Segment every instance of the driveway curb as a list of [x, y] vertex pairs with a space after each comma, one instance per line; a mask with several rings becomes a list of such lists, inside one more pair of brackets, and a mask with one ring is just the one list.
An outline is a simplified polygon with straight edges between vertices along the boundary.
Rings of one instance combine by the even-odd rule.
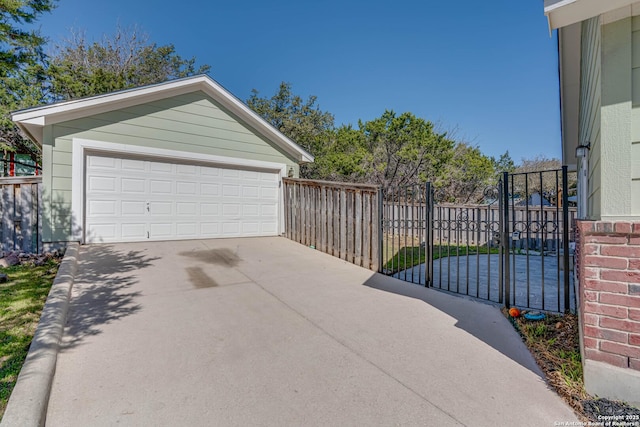
[[10, 398], [2, 420], [0, 426], [43, 426], [45, 422], [49, 396], [54, 375], [59, 347], [67, 317], [71, 292], [77, 268], [78, 249], [79, 245], [76, 241], [67, 245], [66, 251], [49, 293], [39, 322], [27, 355]]

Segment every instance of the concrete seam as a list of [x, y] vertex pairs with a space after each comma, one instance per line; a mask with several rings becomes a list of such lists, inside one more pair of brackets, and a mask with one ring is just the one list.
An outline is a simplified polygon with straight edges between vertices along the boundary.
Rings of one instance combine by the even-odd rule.
[[42, 312], [34, 337], [1, 421], [0, 426], [43, 426], [45, 423], [49, 397], [55, 371], [58, 353], [67, 318], [72, 287], [77, 269], [79, 243], [71, 242], [67, 246], [64, 256], [52, 285]]

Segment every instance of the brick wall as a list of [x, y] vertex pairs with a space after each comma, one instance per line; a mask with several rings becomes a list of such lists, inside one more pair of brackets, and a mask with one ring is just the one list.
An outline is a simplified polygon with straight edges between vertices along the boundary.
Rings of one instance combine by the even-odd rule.
[[580, 301], [580, 311], [584, 351], [584, 358], [605, 363], [622, 368], [628, 368], [640, 371], [640, 222], [619, 221], [615, 222], [593, 221], [578, 221], [576, 256]]

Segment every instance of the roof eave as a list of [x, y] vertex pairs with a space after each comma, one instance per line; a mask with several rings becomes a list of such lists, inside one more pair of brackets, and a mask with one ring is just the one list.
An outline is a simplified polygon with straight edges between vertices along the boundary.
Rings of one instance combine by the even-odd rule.
[[45, 126], [131, 106], [190, 92], [202, 91], [211, 97], [248, 124], [261, 135], [278, 146], [300, 163], [314, 162], [313, 156], [293, 141], [272, 126], [236, 97], [207, 75], [200, 75], [192, 77], [101, 95], [22, 110], [16, 111], [11, 114], [12, 119], [28, 137], [41, 147], [43, 142], [43, 130]]
[[561, 28], [609, 12], [631, 5], [639, 0], [545, 0], [544, 7], [544, 12], [547, 17], [550, 30]]

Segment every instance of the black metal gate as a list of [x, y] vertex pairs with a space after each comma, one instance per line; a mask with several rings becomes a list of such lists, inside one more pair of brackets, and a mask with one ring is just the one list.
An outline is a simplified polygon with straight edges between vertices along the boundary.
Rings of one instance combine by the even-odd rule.
[[511, 306], [549, 311], [565, 312], [575, 309], [572, 268], [573, 236], [570, 225], [575, 215], [575, 208], [570, 207], [569, 193], [574, 183], [565, 167], [557, 170], [511, 174], [504, 173], [496, 186], [484, 190], [484, 203], [471, 205], [441, 203], [429, 183], [390, 189], [384, 193], [382, 220], [382, 272], [406, 281]]

